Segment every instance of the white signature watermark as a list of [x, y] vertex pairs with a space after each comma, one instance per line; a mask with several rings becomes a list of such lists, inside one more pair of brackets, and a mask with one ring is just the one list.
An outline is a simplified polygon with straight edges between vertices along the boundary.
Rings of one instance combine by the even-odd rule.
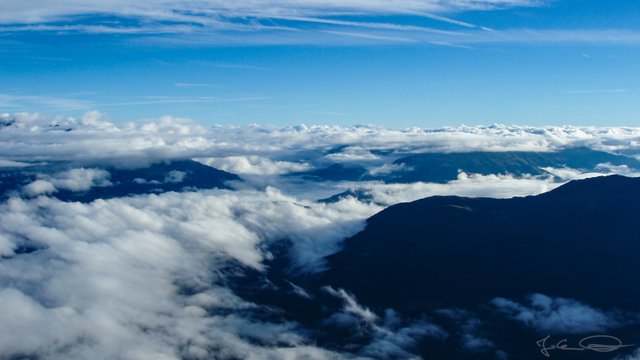
[[566, 337], [554, 343], [550, 342], [551, 335], [549, 335], [538, 341], [536, 343], [540, 349], [540, 352], [546, 357], [551, 357], [550, 351], [554, 350], [567, 351], [588, 351], [604, 353], [617, 351], [622, 348], [636, 346], [631, 344], [625, 344], [617, 337], [609, 335], [595, 335], [584, 337], [574, 346], [570, 346]]

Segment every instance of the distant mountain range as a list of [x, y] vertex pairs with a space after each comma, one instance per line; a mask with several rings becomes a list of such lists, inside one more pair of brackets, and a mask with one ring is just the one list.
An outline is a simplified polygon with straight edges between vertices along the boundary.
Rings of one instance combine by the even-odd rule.
[[[234, 174], [217, 169], [192, 160], [176, 160], [159, 162], [146, 166], [132, 169], [111, 167], [100, 167], [88, 166], [87, 169], [107, 171], [106, 185], [92, 186], [86, 190], [76, 190], [63, 187], [50, 194], [64, 201], [81, 201], [85, 202], [97, 199], [105, 199], [132, 195], [201, 189], [224, 188], [229, 188], [228, 181], [241, 181], [240, 177]], [[0, 197], [4, 197], [12, 193], [20, 192], [25, 186], [38, 180], [56, 183], [55, 177], [77, 167], [72, 164], [59, 162], [45, 165], [38, 165], [16, 168], [0, 168]]]
[[394, 182], [409, 183], [418, 181], [443, 183], [456, 179], [459, 172], [487, 175], [492, 174], [511, 174], [519, 177], [526, 174], [535, 175], [549, 174], [542, 168], [569, 168], [584, 171], [595, 171], [599, 164], [610, 164], [616, 166], [626, 166], [631, 169], [640, 170], [640, 162], [634, 158], [597, 151], [584, 147], [566, 149], [555, 152], [526, 152], [522, 151], [496, 152], [440, 153], [428, 153], [412, 155], [395, 160], [394, 164], [403, 167], [407, 171], [398, 171], [385, 176], [381, 179], [387, 182]]
[[597, 168], [601, 164], [607, 164], [615, 166], [625, 166], [631, 170], [640, 170], [640, 161], [634, 158], [590, 149], [585, 147], [563, 149], [555, 152], [533, 152], [521, 151], [491, 152], [483, 151], [473, 152], [427, 153], [414, 154], [402, 157], [391, 163], [388, 171], [372, 172], [360, 165], [336, 164], [309, 171], [290, 174], [290, 176], [299, 176], [309, 180], [322, 181], [349, 181], [374, 180], [392, 183], [432, 182], [443, 183], [457, 179], [459, 172], [487, 175], [492, 174], [511, 174], [515, 176], [550, 174], [543, 168], [569, 168], [587, 172], [596, 171], [607, 172], [607, 168]]

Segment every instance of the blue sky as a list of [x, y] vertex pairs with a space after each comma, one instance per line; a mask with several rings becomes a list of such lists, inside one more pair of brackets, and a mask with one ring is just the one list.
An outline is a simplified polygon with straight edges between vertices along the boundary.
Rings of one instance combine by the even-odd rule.
[[640, 125], [640, 3], [632, 0], [405, 0], [328, 0], [265, 0], [141, 1], [133, 5], [126, 1], [64, 0], [52, 4], [44, 0], [4, 0], [0, 6], [0, 112], [36, 112], [76, 116], [90, 110], [99, 110], [117, 122], [171, 115], [193, 119], [206, 124], [350, 124], [369, 123], [392, 127], [431, 127], [462, 124], [595, 125]]

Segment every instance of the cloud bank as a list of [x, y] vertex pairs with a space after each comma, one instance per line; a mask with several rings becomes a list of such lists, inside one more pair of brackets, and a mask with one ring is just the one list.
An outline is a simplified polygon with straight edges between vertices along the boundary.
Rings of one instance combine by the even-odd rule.
[[[394, 160], [412, 153], [437, 152], [502, 151], [554, 151], [564, 147], [583, 146], [602, 151], [620, 152], [637, 157], [640, 152], [640, 129], [625, 127], [535, 127], [502, 125], [449, 127], [432, 129], [391, 129], [368, 125], [346, 127], [338, 126], [298, 126], [281, 128], [268, 126], [221, 126], [205, 127], [185, 119], [166, 117], [135, 123], [113, 123], [97, 112], [89, 112], [80, 118], [50, 117], [30, 113], [0, 114], [0, 167], [18, 169], [27, 168], [30, 163], [72, 162], [75, 174], [89, 176], [91, 169], [107, 166], [124, 167], [142, 167], [158, 161], [191, 159], [238, 174], [247, 181], [248, 186], [261, 189], [273, 186], [286, 193], [308, 199], [320, 199], [351, 189], [360, 189], [379, 204], [387, 205], [434, 195], [455, 194], [469, 196], [507, 197], [536, 194], [552, 189], [562, 181], [610, 173], [634, 176], [636, 172], [624, 167], [603, 164], [597, 171], [588, 174], [569, 168], [543, 169], [556, 177], [513, 177], [507, 174], [483, 175], [460, 173], [458, 179], [446, 184], [387, 184], [372, 182], [329, 181], [309, 186], [307, 181], [284, 175], [320, 169], [333, 165], [363, 168], [365, 172], [379, 176], [409, 169], [393, 164]], [[81, 189], [70, 185], [71, 178], [52, 180], [52, 174], [44, 174], [25, 191], [32, 195], [51, 193], [59, 189]], [[92, 186], [107, 186], [109, 180], [104, 173], [97, 174]], [[57, 174], [64, 178], [72, 175]]]
[[[265, 174], [298, 170], [306, 166], [300, 159], [306, 157], [329, 162], [376, 163], [383, 166], [383, 155], [372, 150], [385, 150], [397, 155], [425, 152], [506, 151], [551, 151], [566, 146], [584, 146], [607, 151], [625, 150], [640, 153], [640, 128], [622, 127], [585, 127], [565, 126], [533, 127], [512, 125], [463, 126], [428, 129], [417, 128], [391, 129], [368, 125], [346, 127], [322, 125], [308, 126], [304, 125], [281, 128], [257, 125], [245, 126], [221, 126], [205, 127], [184, 119], [168, 116], [143, 122], [118, 124], [111, 122], [98, 112], [89, 112], [80, 118], [64, 117], [49, 117], [32, 113], [0, 114], [0, 151], [3, 161], [82, 160], [135, 159], [214, 158], [208, 161], [240, 172]], [[268, 160], [283, 162], [272, 164]], [[274, 165], [283, 169], [273, 170]]]
[[67, 203], [45, 197], [32, 200], [11, 199], [0, 206], [3, 215], [0, 221], [0, 300], [4, 306], [0, 309], [0, 357], [37, 355], [47, 359], [83, 358], [164, 359], [254, 358], [300, 356], [315, 358], [332, 358], [331, 352], [314, 347], [295, 323], [266, 323], [252, 319], [251, 310], [260, 306], [240, 299], [224, 286], [223, 268], [236, 264], [255, 269], [264, 269], [263, 260], [270, 256], [261, 245], [284, 238], [297, 239], [293, 249], [304, 266], [319, 265], [323, 256], [334, 251], [338, 240], [364, 226], [360, 220], [380, 209], [351, 201], [333, 205], [302, 203], [272, 190], [262, 193], [247, 191], [235, 192], [219, 190], [194, 193], [171, 193], [98, 201], [89, 204]]

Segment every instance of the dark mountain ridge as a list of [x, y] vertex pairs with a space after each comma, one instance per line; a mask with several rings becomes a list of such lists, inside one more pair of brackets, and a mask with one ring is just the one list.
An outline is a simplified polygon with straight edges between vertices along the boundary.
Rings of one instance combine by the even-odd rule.
[[570, 168], [585, 171], [595, 171], [600, 164], [610, 164], [614, 166], [626, 166], [632, 169], [640, 169], [640, 162], [634, 158], [598, 151], [585, 147], [576, 147], [563, 149], [555, 152], [537, 152], [519, 151], [495, 152], [427, 153], [410, 155], [394, 161], [395, 165], [402, 166], [407, 170], [393, 173], [384, 177], [384, 181], [407, 183], [419, 181], [444, 183], [457, 178], [459, 171], [470, 173], [486, 175], [493, 174], [511, 174], [516, 176], [549, 174], [542, 168]]
[[388, 183], [401, 183], [424, 182], [445, 183], [457, 179], [459, 172], [484, 175], [497, 174], [510, 174], [518, 177], [526, 175], [553, 175], [543, 168], [570, 168], [585, 172], [596, 171], [606, 173], [611, 170], [598, 166], [602, 164], [608, 164], [614, 166], [625, 166], [632, 170], [640, 170], [640, 161], [632, 157], [594, 150], [586, 147], [564, 148], [553, 152], [513, 151], [498, 152], [484, 151], [439, 153], [420, 153], [401, 157], [390, 163], [389, 171], [375, 174], [370, 173], [366, 167], [357, 163], [351, 164], [333, 164], [308, 171], [292, 173], [286, 176], [295, 176], [314, 181], [365, 181], [369, 180], [382, 181]]
[[[270, 321], [294, 321], [305, 327], [318, 345], [336, 350], [361, 351], [377, 330], [364, 320], [341, 325], [328, 321], [344, 310], [343, 304], [327, 294], [326, 286], [352, 293], [359, 304], [380, 315], [393, 308], [403, 319], [424, 319], [442, 328], [448, 335], [444, 338], [426, 337], [407, 345], [407, 350], [425, 358], [465, 360], [514, 359], [544, 359], [536, 342], [548, 335], [553, 335], [554, 343], [565, 337], [569, 344], [576, 344], [585, 336], [606, 333], [620, 338], [626, 344], [640, 344], [640, 289], [637, 285], [640, 269], [637, 265], [640, 244], [640, 179], [613, 175], [569, 182], [546, 194], [508, 199], [476, 198], [438, 196], [392, 206], [371, 217], [364, 230], [345, 241], [342, 251], [328, 257], [328, 270], [319, 274], [301, 274], [290, 271], [288, 257], [291, 241], [276, 242], [269, 251], [277, 255], [266, 263], [269, 271], [231, 271], [243, 275], [229, 283], [236, 294], [250, 301], [266, 305], [278, 310], [265, 316]], [[610, 359], [635, 352], [635, 347], [624, 347], [611, 353], [554, 351], [553, 356], [562, 359]], [[517, 305], [522, 313], [507, 315], [493, 303], [498, 297]], [[542, 300], [564, 299], [543, 309], [527, 302], [531, 294], [541, 294]], [[588, 322], [595, 310], [612, 321], [595, 330]], [[373, 356], [377, 359], [404, 359], [408, 356]], [[299, 296], [291, 284], [302, 287], [307, 295]], [[535, 319], [553, 323], [555, 327], [542, 327]], [[570, 301], [568, 307], [562, 310], [562, 301]]]
[[587, 300], [594, 305], [640, 310], [640, 288], [635, 284], [640, 272], [637, 265], [640, 248], [640, 180], [615, 175], [574, 181], [542, 195], [508, 199], [468, 198], [449, 196], [432, 197], [387, 208], [369, 219], [365, 230], [345, 241], [344, 250], [328, 258], [330, 268], [323, 276], [325, 283], [351, 290], [366, 303], [382, 307], [391, 306], [412, 312], [435, 306], [465, 306], [488, 301], [496, 296], [519, 297], [534, 292]]
[[[228, 181], [243, 181], [239, 176], [200, 163], [192, 160], [173, 160], [171, 161], [161, 161], [139, 168], [119, 168], [112, 166], [85, 166], [81, 168], [105, 170], [110, 174], [107, 179], [111, 185], [99, 186], [94, 186], [85, 191], [74, 191], [62, 188], [50, 194], [64, 201], [77, 201], [88, 202], [97, 199], [104, 199], [134, 195], [198, 189], [209, 189], [216, 188], [229, 189]], [[71, 163], [58, 162], [49, 164], [41, 164], [20, 168], [8, 168], [0, 169], [0, 198], [13, 194], [19, 194], [23, 187], [39, 179], [49, 181], [60, 173], [80, 167]]]

